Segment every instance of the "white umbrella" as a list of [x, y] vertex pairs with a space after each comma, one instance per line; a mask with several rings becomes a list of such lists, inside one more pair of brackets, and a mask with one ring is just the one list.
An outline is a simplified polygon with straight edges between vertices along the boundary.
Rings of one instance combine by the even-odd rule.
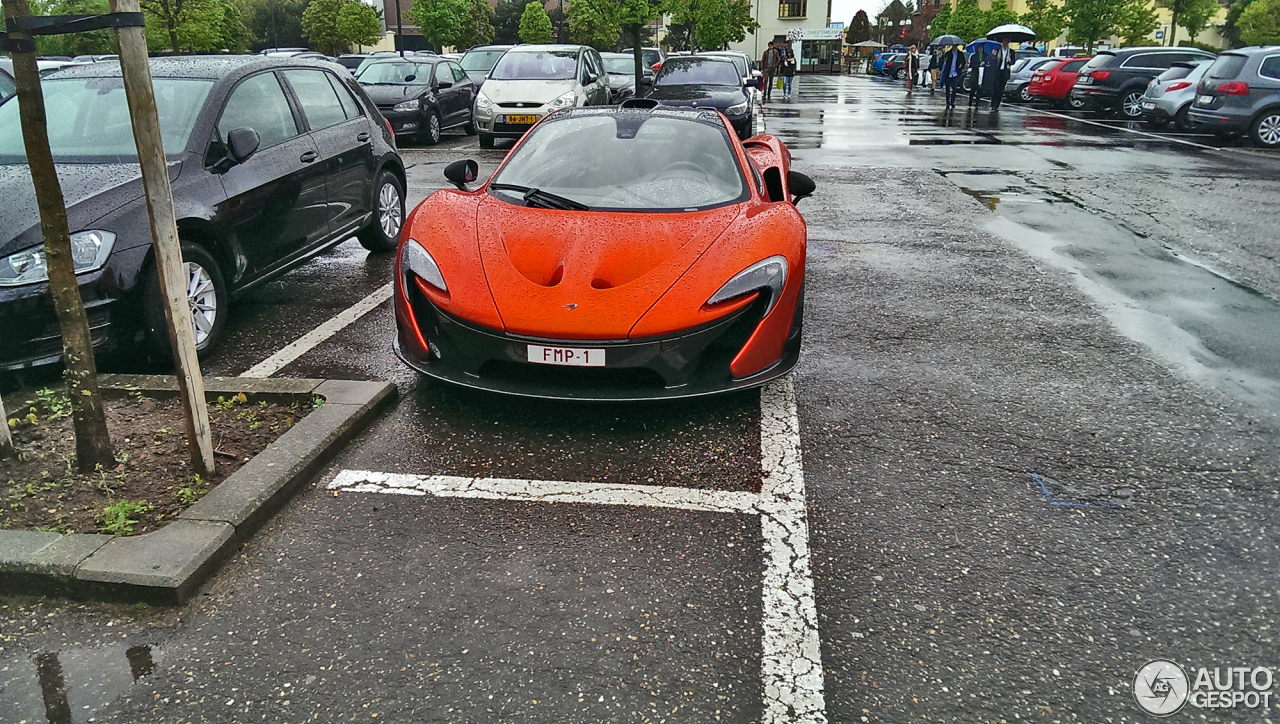
[[994, 28], [986, 34], [987, 38], [995, 41], [1026, 42], [1030, 42], [1036, 38], [1034, 31], [1025, 26], [1017, 24], [1006, 24]]

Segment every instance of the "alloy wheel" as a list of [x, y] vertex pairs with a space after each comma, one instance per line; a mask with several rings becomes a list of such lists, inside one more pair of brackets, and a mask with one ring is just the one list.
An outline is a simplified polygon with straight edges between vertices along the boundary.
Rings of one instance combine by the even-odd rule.
[[1280, 145], [1280, 113], [1274, 113], [1260, 119], [1257, 126], [1257, 136], [1263, 145], [1270, 147]]
[[192, 317], [196, 346], [201, 345], [208, 339], [217, 320], [218, 310], [217, 292], [212, 278], [206, 269], [197, 263], [185, 262], [185, 268], [187, 279], [187, 297]]
[[1142, 93], [1135, 91], [1125, 96], [1122, 103], [1122, 112], [1126, 117], [1131, 119], [1140, 117], [1142, 113], [1141, 103]]
[[397, 239], [402, 223], [402, 204], [399, 192], [392, 183], [384, 183], [378, 193], [378, 208], [379, 222], [386, 239]]
[[441, 136], [441, 128], [439, 116], [435, 114], [429, 116], [428, 127], [428, 132], [431, 143], [437, 143]]
[[1030, 103], [1033, 99], [1029, 91], [1029, 84], [1022, 86], [1019, 92], [1020, 99], [1025, 103]]

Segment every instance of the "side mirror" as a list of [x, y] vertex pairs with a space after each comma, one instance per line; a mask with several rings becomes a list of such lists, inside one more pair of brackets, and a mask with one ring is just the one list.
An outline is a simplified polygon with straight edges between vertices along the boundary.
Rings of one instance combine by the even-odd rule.
[[237, 164], [241, 164], [248, 160], [258, 149], [260, 145], [260, 136], [251, 128], [244, 127], [232, 130], [228, 133], [227, 142], [228, 152], [230, 156]]
[[787, 180], [789, 189], [793, 197], [792, 202], [794, 205], [798, 205], [799, 201], [813, 194], [816, 188], [816, 184], [810, 177], [797, 171], [791, 170], [788, 174]]
[[448, 89], [453, 87], [453, 83], [450, 81], [441, 81], [437, 83], [436, 88], [441, 90]]
[[475, 160], [466, 159], [456, 161], [448, 164], [444, 170], [444, 176], [460, 190], [467, 191], [466, 184], [473, 182], [478, 178], [478, 164]]

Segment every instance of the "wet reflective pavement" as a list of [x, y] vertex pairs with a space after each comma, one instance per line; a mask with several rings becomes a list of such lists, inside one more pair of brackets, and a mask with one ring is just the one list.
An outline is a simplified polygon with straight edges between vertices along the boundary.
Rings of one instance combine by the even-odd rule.
[[[1195, 666], [1276, 665], [1276, 580], [1280, 580], [1280, 462], [1274, 404], [1280, 275], [1273, 251], [1280, 159], [1242, 147], [1208, 148], [1205, 137], [1163, 136], [1011, 105], [995, 114], [941, 111], [942, 98], [871, 78], [800, 77], [796, 99], [768, 104], [762, 117], [819, 187], [800, 207], [809, 225], [805, 346], [794, 380], [826, 721], [1142, 721], [1130, 690], [1134, 671], [1155, 657]], [[407, 371], [389, 351], [394, 322], [386, 302], [284, 367], [278, 375], [394, 380], [402, 398], [241, 549], [192, 602], [174, 611], [0, 597], [0, 721], [778, 722], [822, 719], [770, 715], [764, 692], [768, 527], [742, 511], [389, 495], [327, 488], [341, 471], [661, 486], [705, 496], [759, 495], [770, 473], [761, 392], [656, 405], [580, 405], [509, 399], [449, 388]], [[206, 373], [239, 374], [387, 283], [391, 261], [348, 243], [243, 299]], [[443, 186], [444, 164], [471, 156], [490, 174], [506, 150], [479, 151], [475, 139], [455, 133], [433, 148], [406, 144], [412, 202]], [[1267, 721], [1280, 712], [1202, 710], [1204, 721]]]

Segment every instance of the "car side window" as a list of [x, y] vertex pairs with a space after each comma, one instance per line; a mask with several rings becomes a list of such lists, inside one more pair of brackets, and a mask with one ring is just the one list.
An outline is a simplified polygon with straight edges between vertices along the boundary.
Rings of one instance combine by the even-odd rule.
[[347, 116], [337, 94], [327, 79], [328, 74], [321, 70], [303, 69], [292, 69], [282, 71], [293, 90], [306, 118], [311, 130], [319, 130], [345, 122]]
[[348, 119], [356, 118], [363, 115], [358, 104], [352, 96], [350, 91], [343, 82], [331, 74], [326, 73], [328, 80], [338, 97], [341, 105], [345, 114]]
[[251, 128], [258, 134], [261, 147], [265, 148], [282, 142], [300, 134], [291, 108], [278, 79], [273, 72], [265, 72], [251, 77], [243, 81], [234, 89], [223, 110], [217, 128], [221, 141], [226, 142], [229, 131], [240, 128]]
[[1261, 76], [1274, 79], [1280, 79], [1280, 55], [1273, 55], [1265, 58], [1260, 65], [1258, 73]]
[[458, 65], [454, 63], [449, 63], [449, 69], [451, 70], [455, 83], [463, 81], [467, 79], [466, 72]]
[[[1130, 57], [1123, 62], [1121, 67], [1127, 69], [1157, 69], [1161, 68], [1160, 57], [1163, 54], [1153, 53], [1141, 53]], [[1169, 63], [1167, 60], [1162, 67], [1167, 68]]]

